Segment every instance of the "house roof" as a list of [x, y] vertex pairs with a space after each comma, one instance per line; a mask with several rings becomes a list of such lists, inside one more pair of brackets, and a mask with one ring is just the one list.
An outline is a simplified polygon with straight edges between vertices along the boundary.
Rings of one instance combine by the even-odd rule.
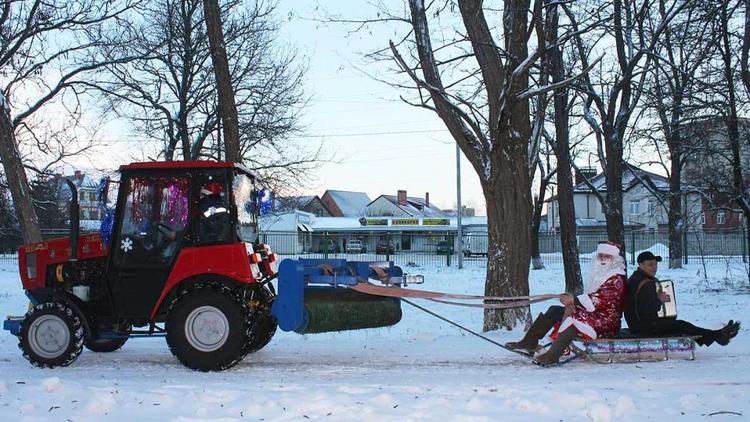
[[[643, 182], [648, 183], [651, 188], [661, 191], [667, 191], [669, 188], [669, 180], [665, 177], [639, 168], [629, 164], [623, 169], [622, 180], [622, 187], [623, 191], [627, 191], [639, 185]], [[597, 191], [602, 192], [607, 192], [607, 187], [604, 173], [602, 172], [593, 177], [590, 182]], [[586, 182], [582, 182], [574, 187], [574, 193], [587, 193], [592, 192], [591, 187]]]
[[364, 210], [371, 201], [368, 195], [363, 192], [357, 192], [334, 190], [327, 190], [326, 192], [330, 197], [334, 201], [345, 217], [358, 217], [363, 214]]
[[60, 194], [67, 197], [70, 192], [64, 180], [70, 180], [75, 185], [77, 189], [98, 189], [99, 181], [83, 173], [82, 173], [80, 178], [76, 178], [74, 175], [62, 176], [59, 180], [55, 177], [50, 177], [48, 184], [54, 189], [56, 188]]
[[299, 196], [281, 197], [277, 197], [274, 203], [274, 210], [300, 209], [306, 206], [311, 202], [317, 198], [316, 194], [311, 196]]
[[447, 215], [445, 212], [431, 204], [428, 207], [425, 199], [416, 197], [407, 197], [407, 205], [400, 205], [398, 202], [398, 195], [382, 195], [376, 199], [377, 201], [381, 196], [405, 212], [412, 216], [429, 216], [442, 217]]

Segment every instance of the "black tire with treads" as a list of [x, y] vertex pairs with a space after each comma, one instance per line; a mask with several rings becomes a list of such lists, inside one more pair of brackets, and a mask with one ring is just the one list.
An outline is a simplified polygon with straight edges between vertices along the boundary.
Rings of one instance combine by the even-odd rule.
[[65, 303], [57, 301], [50, 301], [31, 307], [22, 322], [19, 339], [19, 347], [22, 351], [25, 358], [34, 366], [45, 368], [68, 366], [78, 358], [82, 351], [84, 340], [84, 329], [80, 317], [74, 309]]
[[[227, 369], [235, 365], [243, 359], [249, 351], [249, 346], [253, 340], [252, 329], [252, 313], [249, 304], [245, 303], [237, 292], [219, 283], [202, 283], [182, 292], [170, 304], [166, 326], [167, 333], [166, 337], [170, 350], [186, 367], [200, 371], [218, 371]], [[192, 312], [208, 306], [215, 316], [219, 314], [226, 318], [228, 329], [224, 342], [214, 350], [206, 351], [200, 350], [196, 345], [191, 343], [188, 333], [189, 318]]]

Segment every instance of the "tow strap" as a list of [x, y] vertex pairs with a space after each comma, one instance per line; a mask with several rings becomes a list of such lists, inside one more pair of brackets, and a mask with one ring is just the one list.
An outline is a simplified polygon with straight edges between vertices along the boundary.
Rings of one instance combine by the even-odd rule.
[[[506, 297], [454, 294], [412, 289], [405, 289], [395, 286], [378, 286], [369, 282], [361, 282], [349, 288], [359, 292], [373, 295], [390, 297], [403, 299], [410, 298], [427, 299], [435, 302], [459, 306], [489, 309], [506, 309], [527, 306], [531, 304], [559, 298], [560, 294], [547, 294], [524, 296]], [[500, 303], [471, 303], [457, 302], [454, 300], [477, 300], [495, 302], [502, 302]]]

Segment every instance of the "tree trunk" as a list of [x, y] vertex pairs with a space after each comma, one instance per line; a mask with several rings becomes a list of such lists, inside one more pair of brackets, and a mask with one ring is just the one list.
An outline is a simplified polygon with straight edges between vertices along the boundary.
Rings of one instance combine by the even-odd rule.
[[[669, 232], [669, 269], [682, 268], [683, 247], [683, 234], [685, 223], [682, 206], [681, 181], [681, 148], [679, 139], [673, 139], [671, 145], [675, 145], [670, 155], [671, 165], [669, 183], [670, 190], [668, 220]], [[673, 130], [672, 136], [680, 137]]]
[[540, 254], [539, 234], [540, 228], [542, 210], [545, 198], [545, 194], [548, 184], [548, 182], [543, 178], [540, 183], [539, 192], [533, 206], [533, 212], [531, 222], [531, 249], [532, 269], [536, 270], [545, 269], [544, 264]]
[[218, 94], [219, 99], [218, 112], [222, 120], [226, 160], [232, 162], [241, 163], [238, 120], [238, 116], [230, 74], [221, 21], [218, 0], [203, 0], [205, 18]]
[[[500, 144], [505, 146], [507, 154], [497, 154], [499, 158], [493, 161], [491, 183], [483, 182], [482, 185], [487, 202], [488, 232], [489, 236], [488, 249], [487, 276], [485, 286], [485, 296], [525, 296], [529, 294], [528, 277], [529, 273], [531, 200], [528, 177], [527, 158], [528, 153], [526, 143], [507, 141]], [[501, 328], [512, 329], [519, 321], [527, 325], [530, 321], [530, 311], [528, 307], [503, 310], [485, 310], [483, 331], [489, 331]]]
[[604, 134], [605, 138], [606, 160], [605, 179], [606, 183], [605, 210], [605, 218], [607, 226], [607, 230], [608, 240], [615, 242], [622, 246], [624, 252], [625, 241], [623, 211], [623, 192], [622, 185], [623, 167], [622, 158], [623, 152], [622, 139], [614, 129], [607, 130], [605, 127]]
[[[554, 150], [557, 162], [558, 206], [562, 253], [565, 277], [566, 291], [577, 295], [582, 292], [582, 281], [577, 240], [573, 190], [572, 162], [570, 154], [569, 135], [568, 90], [557, 90], [554, 95], [554, 113], [555, 135]], [[554, 83], [564, 80], [565, 76], [562, 53], [556, 43], [558, 36], [558, 6], [550, 6], [546, 17], [547, 35], [547, 44], [552, 46], [548, 54], [550, 72]]]
[[43, 241], [37, 217], [34, 211], [28, 182], [24, 167], [18, 150], [14, 130], [11, 121], [7, 100], [1, 98], [4, 106], [0, 106], [0, 155], [13, 202], [14, 208], [25, 244]]

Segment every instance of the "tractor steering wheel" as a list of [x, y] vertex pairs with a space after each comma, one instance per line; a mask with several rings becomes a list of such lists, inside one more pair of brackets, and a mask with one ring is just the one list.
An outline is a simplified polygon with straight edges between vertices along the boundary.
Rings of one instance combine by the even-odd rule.
[[169, 238], [174, 239], [176, 236], [176, 230], [173, 229], [168, 225], [164, 223], [159, 223], [157, 227], [157, 228], [161, 233]]

